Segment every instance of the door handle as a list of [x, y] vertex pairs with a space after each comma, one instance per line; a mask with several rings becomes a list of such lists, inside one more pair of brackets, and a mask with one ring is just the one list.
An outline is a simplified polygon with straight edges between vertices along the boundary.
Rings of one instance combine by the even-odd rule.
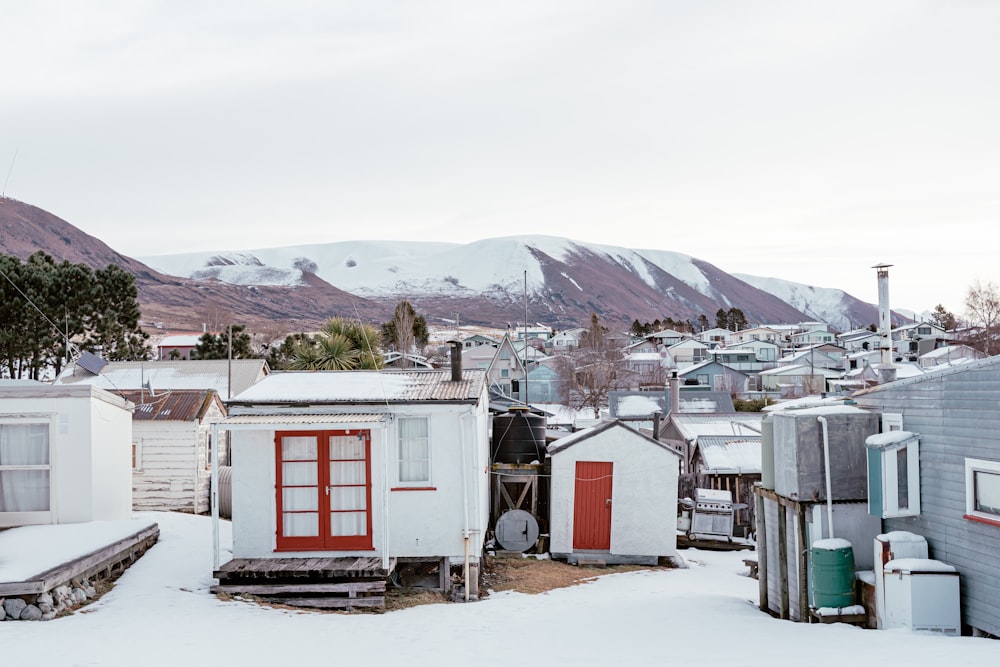
[[606, 507], [610, 507], [612, 504], [612, 499], [606, 499]]

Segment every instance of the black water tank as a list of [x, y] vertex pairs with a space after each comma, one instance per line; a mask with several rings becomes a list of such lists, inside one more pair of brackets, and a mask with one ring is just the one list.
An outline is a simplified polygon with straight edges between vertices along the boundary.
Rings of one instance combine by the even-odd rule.
[[544, 461], [546, 449], [546, 425], [544, 416], [532, 414], [526, 406], [511, 406], [508, 412], [494, 417], [491, 453], [491, 463], [505, 463], [510, 464], [529, 463], [536, 461], [540, 463]]

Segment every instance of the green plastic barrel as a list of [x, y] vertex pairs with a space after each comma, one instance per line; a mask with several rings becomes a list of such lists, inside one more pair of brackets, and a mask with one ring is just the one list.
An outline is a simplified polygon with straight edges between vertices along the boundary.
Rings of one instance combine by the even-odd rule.
[[818, 608], [841, 608], [855, 605], [855, 595], [854, 591], [855, 571], [853, 552], [850, 542], [842, 539], [827, 539], [814, 542], [811, 551], [812, 561], [813, 605]]

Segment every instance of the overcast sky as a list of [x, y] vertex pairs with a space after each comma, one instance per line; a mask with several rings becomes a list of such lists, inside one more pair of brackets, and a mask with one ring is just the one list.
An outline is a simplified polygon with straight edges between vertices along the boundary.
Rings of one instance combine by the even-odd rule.
[[530, 233], [690, 254], [725, 269], [843, 290], [876, 303], [875, 263], [890, 263], [892, 306], [920, 310], [942, 303], [960, 315], [965, 291], [974, 280], [999, 280], [993, 240], [1000, 210], [1000, 3], [983, 0], [823, 2], [673, 1], [355, 1], [139, 0], [76, 2], [0, 0], [0, 175], [6, 195], [44, 208], [130, 256], [372, 239], [468, 241]]

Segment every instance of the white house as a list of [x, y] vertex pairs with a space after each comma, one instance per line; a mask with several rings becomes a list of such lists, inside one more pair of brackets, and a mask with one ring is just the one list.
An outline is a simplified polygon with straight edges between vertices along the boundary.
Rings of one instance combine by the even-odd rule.
[[579, 346], [580, 339], [588, 330], [584, 328], [572, 328], [553, 335], [551, 339], [546, 343], [546, 347], [550, 347], [556, 353], [563, 352], [575, 349]]
[[597, 559], [607, 563], [633, 563], [654, 564], [662, 557], [676, 556], [677, 492], [680, 454], [665, 444], [644, 435], [618, 421], [608, 421], [557, 440], [547, 447], [551, 465], [550, 510], [550, 551], [553, 556], [575, 562], [585, 559]]
[[0, 386], [0, 528], [36, 524], [53, 524], [126, 519], [131, 517], [132, 497], [130, 457], [131, 447], [131, 404], [122, 397], [91, 386], [70, 387], [49, 385], [31, 381], [1, 381]]
[[466, 573], [479, 564], [488, 517], [488, 397], [484, 371], [457, 367], [449, 370], [289, 372], [273, 373], [229, 402], [229, 418], [219, 427], [231, 431], [233, 559], [304, 559], [356, 557], [380, 559], [383, 571], [391, 572], [399, 561], [414, 559], [437, 562], [445, 575], [453, 564], [462, 564]]
[[[122, 391], [122, 395], [136, 405], [132, 417], [133, 507], [137, 510], [158, 510], [203, 513], [210, 511], [209, 496], [211, 469], [214, 463], [211, 454], [211, 424], [220, 422], [226, 415], [226, 411], [215, 389], [173, 390], [152, 394], [143, 390]], [[224, 442], [218, 444], [219, 465], [227, 465], [228, 448]]]
[[670, 346], [667, 350], [677, 367], [684, 367], [699, 363], [707, 359], [709, 346], [699, 340], [689, 339]]

